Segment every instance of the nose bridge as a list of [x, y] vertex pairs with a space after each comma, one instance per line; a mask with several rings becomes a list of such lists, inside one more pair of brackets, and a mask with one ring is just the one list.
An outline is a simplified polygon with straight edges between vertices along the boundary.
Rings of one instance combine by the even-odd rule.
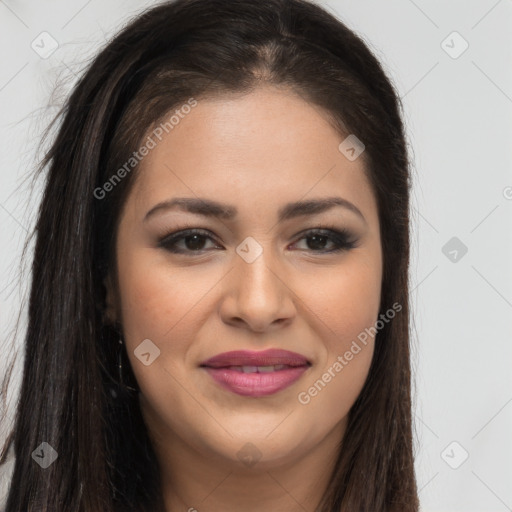
[[247, 260], [240, 256], [237, 265], [239, 268], [239, 276], [246, 284], [243, 289], [253, 288], [253, 290], [257, 290], [261, 288], [263, 290], [272, 286], [277, 278], [275, 269], [276, 265], [275, 256], [269, 246], [266, 246], [264, 252], [262, 247], [261, 253], [252, 260]]
[[284, 272], [272, 248], [270, 243], [260, 242], [249, 236], [237, 248], [234, 262], [235, 268], [230, 277], [229, 292], [226, 300], [229, 305], [224, 308], [224, 314], [228, 316], [225, 320], [242, 319], [255, 330], [261, 330], [275, 321], [290, 316], [293, 312], [293, 302], [290, 296], [290, 291], [284, 282]]
[[236, 262], [238, 279], [240, 280], [240, 285], [237, 290], [239, 298], [243, 298], [258, 302], [259, 297], [267, 303], [276, 299], [280, 294], [280, 282], [276, 275], [277, 271], [276, 259], [271, 246], [268, 240], [260, 242], [251, 237], [247, 237], [236, 249], [238, 260]]

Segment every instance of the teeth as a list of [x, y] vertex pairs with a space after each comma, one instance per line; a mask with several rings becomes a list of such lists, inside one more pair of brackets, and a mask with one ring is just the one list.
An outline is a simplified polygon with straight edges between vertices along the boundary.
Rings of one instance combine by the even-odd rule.
[[281, 370], [287, 367], [287, 365], [272, 365], [268, 366], [230, 366], [228, 369], [245, 373], [267, 373]]
[[241, 368], [243, 373], [253, 373], [257, 372], [258, 367], [254, 366], [242, 366]]
[[258, 372], [261, 373], [271, 372], [276, 370], [277, 368], [277, 366], [273, 365], [269, 366], [262, 366], [258, 367]]

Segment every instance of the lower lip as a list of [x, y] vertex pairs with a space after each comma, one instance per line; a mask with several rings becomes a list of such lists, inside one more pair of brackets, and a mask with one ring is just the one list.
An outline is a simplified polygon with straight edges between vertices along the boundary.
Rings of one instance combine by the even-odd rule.
[[226, 389], [240, 395], [254, 397], [258, 397], [270, 395], [278, 392], [286, 388], [299, 379], [310, 366], [301, 366], [264, 373], [246, 373], [226, 368], [215, 368], [205, 367], [205, 369], [212, 377], [217, 382]]

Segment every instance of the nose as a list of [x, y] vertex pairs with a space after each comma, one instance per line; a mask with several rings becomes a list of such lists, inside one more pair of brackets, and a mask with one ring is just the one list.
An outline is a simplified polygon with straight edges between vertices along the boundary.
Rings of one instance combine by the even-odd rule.
[[274, 258], [267, 257], [268, 250], [263, 252], [256, 260], [250, 263], [237, 255], [234, 262], [235, 268], [226, 276], [225, 291], [220, 310], [221, 316], [224, 322], [230, 325], [246, 328], [256, 332], [264, 332], [282, 327], [289, 324], [296, 315], [295, 296], [289, 276], [285, 271], [282, 265], [278, 264]]

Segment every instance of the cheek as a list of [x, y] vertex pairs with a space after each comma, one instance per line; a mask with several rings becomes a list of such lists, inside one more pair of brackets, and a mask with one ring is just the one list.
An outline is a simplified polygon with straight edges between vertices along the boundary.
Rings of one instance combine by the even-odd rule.
[[[215, 273], [204, 271], [198, 268], [171, 268], [168, 262], [152, 249], [140, 249], [127, 252], [118, 259], [119, 289], [121, 300], [121, 318], [129, 360], [141, 388], [153, 388], [162, 389], [162, 381], [172, 386], [171, 374], [181, 378], [185, 370], [183, 363], [188, 363], [192, 342], [197, 336], [197, 330], [205, 321], [205, 317], [213, 306], [209, 302], [208, 292], [212, 290], [220, 278]], [[157, 360], [149, 366], [143, 365], [134, 352], [145, 339], [151, 340], [160, 350]]]
[[358, 334], [367, 327], [374, 324], [378, 317], [381, 295], [381, 268], [378, 259], [373, 256], [367, 258], [365, 254], [354, 254], [338, 266], [317, 272], [309, 278], [302, 277], [296, 281], [302, 290], [300, 294], [307, 305], [322, 322], [326, 333], [330, 332], [328, 348], [331, 350], [343, 348], [343, 342]]
[[374, 331], [371, 330], [378, 318], [380, 302], [381, 284], [381, 270], [377, 260], [371, 262], [363, 259], [354, 260], [330, 273], [325, 278], [317, 280], [315, 286], [308, 286], [306, 305], [314, 312], [317, 320], [313, 328], [322, 340], [323, 352], [317, 368], [304, 384], [298, 396], [298, 401], [310, 411], [315, 410], [320, 414], [328, 410], [328, 417], [323, 420], [333, 425], [347, 414], [360, 393], [368, 374], [374, 350]]
[[121, 314], [126, 336], [134, 340], [154, 337], [156, 341], [172, 338], [175, 331], [185, 325], [192, 323], [190, 319], [200, 311], [200, 307], [195, 307], [201, 299], [215, 283], [215, 278], [198, 269], [186, 269], [173, 268], [159, 255], [155, 255], [155, 249], [141, 249], [119, 258], [118, 262], [120, 297], [121, 295]]

